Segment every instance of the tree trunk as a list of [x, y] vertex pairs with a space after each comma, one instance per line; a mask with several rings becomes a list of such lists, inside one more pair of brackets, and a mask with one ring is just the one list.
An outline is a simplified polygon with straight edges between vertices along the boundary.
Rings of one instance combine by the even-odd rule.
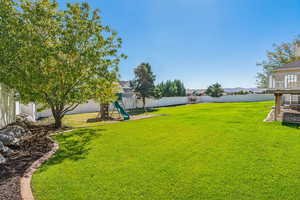
[[108, 120], [110, 119], [109, 114], [109, 104], [101, 104], [100, 106], [100, 110], [101, 118], [99, 119], [106, 121], [104, 120]]
[[62, 128], [62, 119], [64, 115], [62, 115], [62, 113], [54, 109], [52, 109], [52, 114], [54, 118], [55, 121], [55, 125], [54, 123], [56, 129], [58, 129]]
[[62, 118], [60, 117], [56, 118], [55, 119], [55, 128], [59, 129], [62, 128]]
[[146, 106], [145, 108], [146, 102], [146, 97], [142, 97], [143, 103], [143, 108], [145, 112], [146, 110]]

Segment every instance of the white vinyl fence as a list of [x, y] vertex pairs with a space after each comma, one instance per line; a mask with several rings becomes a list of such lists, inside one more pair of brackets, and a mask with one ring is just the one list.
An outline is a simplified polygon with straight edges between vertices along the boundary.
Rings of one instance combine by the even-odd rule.
[[[220, 102], [218, 103], [233, 102], [249, 102], [266, 101], [270, 101], [274, 99], [274, 95], [272, 94], [250, 94], [246, 95], [231, 95], [219, 97], [215, 97], [205, 96], [195, 97], [196, 99], [196, 103], [215, 103]], [[178, 105], [182, 105], [190, 103], [189, 101], [189, 97], [164, 97], [160, 99], [152, 99], [146, 98], [146, 107], [161, 107]], [[127, 109], [142, 108], [143, 105], [142, 100], [133, 98], [123, 98], [123, 101], [126, 108]]]
[[16, 109], [14, 94], [9, 88], [0, 83], [0, 128], [2, 128], [7, 125], [14, 122], [15, 121]]
[[274, 100], [274, 95], [272, 94], [249, 94], [245, 95], [229, 95], [216, 98], [218, 97], [214, 97], [206, 96], [197, 97], [197, 103], [206, 102], [212, 102], [210, 103], [217, 102], [221, 103], [230, 102], [250, 102], [265, 101], [269, 101]]
[[[87, 102], [87, 103], [79, 105], [77, 108], [72, 111], [71, 111], [66, 114], [77, 114], [84, 113], [99, 112], [100, 110], [100, 104], [95, 102], [91, 100]], [[39, 119], [37, 118], [42, 118], [52, 116], [52, 114], [50, 110], [44, 110], [46, 111], [38, 112], [37, 111], [36, 118]], [[113, 107], [111, 104], [109, 110], [113, 109]]]
[[[147, 97], [145, 106], [148, 107], [163, 107], [168, 106], [183, 105], [188, 103], [188, 97], [164, 97], [160, 99], [154, 99], [148, 98]], [[137, 108], [141, 108], [143, 107], [143, 103], [142, 100], [138, 100], [137, 103]]]
[[[224, 96], [217, 98], [206, 96], [196, 97], [196, 103], [230, 102], [247, 102], [266, 101], [270, 101], [274, 98], [272, 94], [249, 94], [247, 95], [232, 95]], [[162, 107], [169, 106], [182, 105], [190, 103], [189, 101], [189, 97], [164, 97], [160, 99], [156, 99], [146, 98], [146, 107]], [[21, 105], [21, 112], [33, 116], [33, 119], [36, 119], [44, 117], [48, 117], [52, 115], [50, 109], [42, 112], [37, 112], [35, 104], [30, 104], [28, 105]], [[94, 112], [98, 112], [101, 106], [93, 101], [88, 101], [87, 103], [79, 105], [76, 109], [66, 114], [74, 114]], [[142, 100], [134, 97], [127, 97], [123, 99], [121, 106], [125, 106], [125, 109], [130, 109], [141, 108], [143, 107]], [[114, 109], [113, 105], [110, 105], [110, 110]]]
[[[72, 111], [67, 113], [68, 114], [75, 114], [84, 113], [97, 112], [101, 109], [100, 108], [99, 104], [98, 104], [93, 101], [88, 101], [87, 103], [79, 105], [77, 108]], [[50, 110], [44, 110], [46, 111], [38, 112], [37, 114], [37, 118], [42, 118], [52, 116], [52, 114]]]
[[34, 103], [31, 103], [27, 104], [20, 104], [20, 113], [23, 113], [28, 115], [31, 116], [31, 120], [34, 121], [38, 118], [36, 109], [36, 105]]

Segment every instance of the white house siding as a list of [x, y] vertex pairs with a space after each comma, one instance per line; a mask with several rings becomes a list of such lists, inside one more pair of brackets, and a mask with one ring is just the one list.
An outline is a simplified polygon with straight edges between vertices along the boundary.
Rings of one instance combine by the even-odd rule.
[[14, 122], [15, 121], [16, 109], [14, 94], [9, 88], [4, 85], [0, 83], [0, 128], [2, 128], [7, 125]]

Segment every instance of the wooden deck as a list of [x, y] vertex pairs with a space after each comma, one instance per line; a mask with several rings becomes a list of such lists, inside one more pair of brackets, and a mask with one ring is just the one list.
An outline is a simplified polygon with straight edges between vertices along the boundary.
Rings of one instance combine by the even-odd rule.
[[[281, 106], [280, 109], [280, 114], [277, 115], [277, 117], [276, 121], [280, 121], [284, 123], [295, 123], [300, 124], [300, 110], [292, 109], [288, 108], [284, 106]], [[275, 121], [275, 106], [269, 113], [264, 122], [270, 122]]]
[[300, 95], [300, 89], [286, 89], [284, 90], [269, 90], [271, 91], [275, 94], [291, 94]]
[[284, 94], [299, 95], [300, 95], [300, 89], [274, 89], [269, 91], [272, 91], [274, 93], [275, 99], [275, 107], [274, 120], [276, 121], [280, 120], [279, 117], [280, 119], [281, 109], [282, 101], [282, 97]]

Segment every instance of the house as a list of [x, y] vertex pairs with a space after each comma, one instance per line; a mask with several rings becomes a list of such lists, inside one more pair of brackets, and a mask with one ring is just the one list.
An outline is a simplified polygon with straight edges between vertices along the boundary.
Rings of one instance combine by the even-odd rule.
[[133, 93], [133, 88], [131, 86], [130, 81], [119, 81], [120, 86], [122, 91], [122, 93]]
[[206, 89], [186, 89], [186, 95], [189, 96], [205, 96]]
[[[282, 66], [273, 71], [269, 77], [269, 89], [273, 94], [274, 92], [275, 100], [275, 109], [274, 120], [278, 120], [281, 113], [281, 110], [282, 106], [288, 107], [291, 108], [296, 106], [300, 106], [300, 59], [299, 61], [293, 62]], [[298, 56], [300, 57], [300, 55], [298, 52]]]

